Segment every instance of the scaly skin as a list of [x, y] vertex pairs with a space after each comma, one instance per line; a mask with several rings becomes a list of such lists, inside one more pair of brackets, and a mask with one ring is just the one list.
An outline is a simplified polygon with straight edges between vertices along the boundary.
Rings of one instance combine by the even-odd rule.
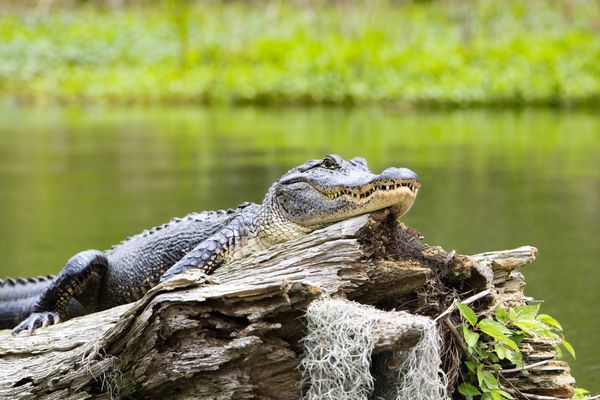
[[242, 257], [250, 253], [306, 234], [321, 227], [355, 216], [387, 208], [399, 217], [411, 208], [420, 185], [419, 179], [412, 171], [402, 168], [388, 168], [377, 176], [369, 170], [364, 159], [358, 158], [346, 161], [335, 155], [330, 155], [321, 160], [311, 160], [289, 171], [268, 189], [262, 204], [246, 203], [234, 209], [190, 214], [183, 218], [176, 218], [167, 223], [127, 239], [107, 251], [87, 250], [72, 257], [56, 277], [29, 281], [25, 280], [0, 282], [0, 328], [13, 326], [20, 322], [13, 330], [15, 334], [23, 330], [31, 331], [74, 316], [101, 310], [140, 299], [151, 287], [191, 268], [197, 268], [209, 274], [224, 262]]

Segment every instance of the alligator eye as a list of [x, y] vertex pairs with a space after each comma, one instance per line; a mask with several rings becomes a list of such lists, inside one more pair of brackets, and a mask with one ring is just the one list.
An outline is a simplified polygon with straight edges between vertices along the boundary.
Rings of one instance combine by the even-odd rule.
[[332, 158], [330, 157], [326, 157], [321, 163], [321, 167], [334, 170], [334, 169], [338, 169], [339, 167], [338, 163]]

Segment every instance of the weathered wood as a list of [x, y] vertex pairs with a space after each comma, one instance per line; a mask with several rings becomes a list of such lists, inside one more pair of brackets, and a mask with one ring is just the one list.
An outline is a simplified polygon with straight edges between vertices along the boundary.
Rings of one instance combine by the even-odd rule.
[[[368, 262], [356, 234], [368, 221], [368, 217], [359, 217], [330, 227], [295, 241], [276, 246], [269, 251], [224, 266], [212, 276], [185, 274], [153, 289], [139, 302], [71, 320], [59, 325], [39, 330], [30, 337], [23, 334], [13, 337], [6, 330], [0, 334], [0, 396], [27, 398], [96, 398], [119, 388], [122, 395], [133, 393], [138, 397], [157, 395], [184, 398], [204, 395], [213, 398], [248, 397], [290, 398], [298, 395], [298, 341], [302, 336], [302, 322], [298, 318], [309, 301], [324, 292], [332, 294], [367, 293], [373, 300], [409, 291], [425, 283], [429, 270], [423, 267], [401, 268], [392, 262]], [[398, 327], [382, 321], [381, 327], [374, 329], [376, 347], [403, 346]], [[383, 280], [398, 287], [395, 291], [376, 293], [376, 285]], [[414, 331], [406, 334], [408, 344], [414, 343], [418, 336]]]
[[470, 257], [476, 265], [490, 268], [493, 272], [494, 279], [493, 284], [501, 284], [508, 280], [511, 272], [516, 268], [521, 267], [534, 261], [537, 256], [537, 248], [530, 246], [524, 246], [510, 250], [483, 253], [474, 255]]
[[[23, 334], [12, 337], [8, 331], [0, 331], [0, 399], [104, 399], [117, 397], [190, 399], [195, 398], [226, 399], [237, 398], [290, 399], [299, 397], [299, 362], [303, 352], [299, 343], [305, 332], [301, 317], [308, 304], [323, 294], [346, 297], [365, 304], [384, 303], [423, 289], [433, 274], [441, 274], [450, 281], [468, 281], [470, 287], [482, 289], [496, 286], [497, 296], [508, 294], [523, 297], [520, 286], [513, 288], [512, 269], [531, 261], [535, 256], [535, 248], [521, 248], [506, 252], [486, 253], [470, 257], [446, 253], [442, 248], [421, 245], [408, 228], [406, 239], [411, 248], [399, 248], [397, 236], [390, 239], [385, 231], [384, 214], [371, 217], [363, 216], [341, 222], [296, 240], [274, 246], [268, 250], [222, 266], [210, 277], [190, 271], [154, 288], [140, 301], [72, 320], [37, 331], [31, 337]], [[397, 314], [382, 312], [373, 331], [376, 352], [410, 348], [419, 339], [420, 330], [407, 328], [411, 317], [408, 313], [404, 322]]]

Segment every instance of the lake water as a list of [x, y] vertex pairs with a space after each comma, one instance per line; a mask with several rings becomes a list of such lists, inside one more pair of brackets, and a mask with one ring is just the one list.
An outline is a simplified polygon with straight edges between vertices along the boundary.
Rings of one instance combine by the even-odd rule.
[[105, 248], [127, 236], [192, 211], [232, 207], [243, 201], [260, 202], [268, 185], [288, 169], [308, 159], [335, 152], [345, 157], [364, 156], [375, 171], [391, 166], [407, 166], [419, 174], [424, 184], [414, 207], [404, 220], [423, 234], [427, 242], [468, 254], [529, 244], [539, 247], [539, 260], [523, 269], [528, 283], [527, 294], [545, 300], [541, 310], [558, 318], [578, 353], [577, 361], [570, 361], [579, 385], [600, 392], [600, 118], [592, 112], [559, 112], [555, 110], [418, 112], [371, 109], [350, 110], [328, 109], [227, 109], [153, 108], [146, 109], [64, 108], [31, 109], [2, 106], [0, 110], [0, 275], [25, 276], [56, 272], [77, 251], [90, 248]]

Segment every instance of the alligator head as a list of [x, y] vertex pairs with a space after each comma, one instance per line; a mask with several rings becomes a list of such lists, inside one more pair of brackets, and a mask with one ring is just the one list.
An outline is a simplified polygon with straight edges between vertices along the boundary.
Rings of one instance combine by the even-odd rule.
[[414, 172], [405, 168], [388, 168], [378, 175], [372, 172], [363, 158], [354, 158], [348, 161], [344, 160], [339, 155], [329, 155], [320, 160], [311, 160], [289, 171], [273, 184], [266, 196], [263, 205], [267, 204], [286, 220], [295, 224], [306, 230], [312, 230], [318, 227], [355, 216], [383, 209], [388, 208], [398, 217], [404, 214], [411, 208], [420, 187], [420, 180]]

